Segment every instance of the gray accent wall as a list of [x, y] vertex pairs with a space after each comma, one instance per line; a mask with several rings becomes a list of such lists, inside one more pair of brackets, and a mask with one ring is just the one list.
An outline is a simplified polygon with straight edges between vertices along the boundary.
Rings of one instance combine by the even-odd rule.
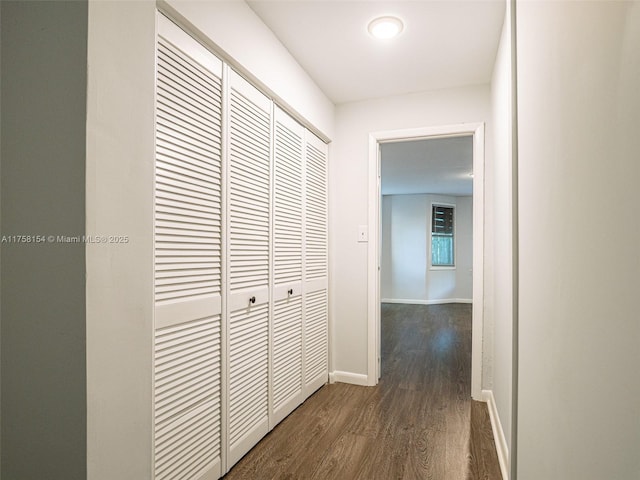
[[[2, 477], [6, 479], [34, 480], [55, 479], [73, 480], [86, 478], [85, 246], [82, 242], [70, 243], [59, 241], [58, 236], [82, 236], [85, 232], [85, 183], [87, 48], [87, 1], [23, 2], [1, 1], [2, 120], [1, 125], [1, 228], [4, 241], [1, 246], [1, 389]], [[10, 237], [42, 235], [28, 243]]]

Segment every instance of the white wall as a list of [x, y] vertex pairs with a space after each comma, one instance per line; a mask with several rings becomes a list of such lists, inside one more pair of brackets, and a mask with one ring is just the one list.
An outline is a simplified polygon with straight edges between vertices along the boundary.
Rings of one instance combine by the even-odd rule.
[[229, 56], [233, 65], [238, 65], [254, 79], [271, 91], [277, 99], [303, 117], [316, 129], [330, 139], [334, 136], [334, 106], [273, 33], [250, 8], [244, 1], [230, 0], [203, 1], [199, 0], [168, 0], [168, 4], [178, 13], [183, 16]]
[[520, 266], [518, 462], [518, 480], [563, 480], [638, 479], [640, 474], [640, 316], [638, 308], [640, 268], [640, 134], [640, 1], [628, 2], [519, 2], [517, 12]]
[[455, 298], [471, 301], [473, 296], [473, 274], [472, 270], [473, 264], [473, 196], [465, 196], [463, 197], [455, 197], [457, 221], [456, 222], [456, 261]]
[[485, 320], [491, 324], [493, 333], [491, 340], [493, 354], [492, 373], [492, 382], [484, 387], [492, 390], [505, 441], [505, 458], [511, 448], [512, 383], [512, 352], [513, 296], [512, 199], [512, 156], [511, 87], [510, 6], [507, 1], [507, 10], [492, 78], [492, 114], [494, 155], [486, 161], [486, 200], [495, 207], [487, 213], [485, 219], [487, 245], [486, 252], [485, 290], [486, 300]]
[[[144, 0], [133, 2], [93, 0], [89, 4], [88, 27], [88, 48], [86, 226], [88, 235], [127, 235], [129, 243], [114, 245], [87, 245], [87, 467], [89, 480], [138, 480], [152, 477], [151, 445], [152, 433], [152, 372], [153, 202], [155, 33], [156, 1]], [[229, 48], [229, 54], [253, 76], [261, 77], [264, 83], [330, 137], [333, 131], [333, 104], [324, 97], [284, 48], [243, 2], [171, 2], [186, 19], [211, 36], [211, 42]]]
[[387, 98], [341, 105], [336, 108], [336, 132], [330, 160], [330, 247], [331, 277], [330, 281], [331, 317], [332, 370], [342, 371], [363, 375], [367, 375], [367, 243], [357, 243], [357, 226], [367, 224], [368, 220], [368, 136], [370, 132], [419, 127], [456, 124], [468, 122], [488, 122], [490, 118], [490, 93], [488, 84]]
[[89, 5], [87, 120], [86, 224], [87, 235], [127, 235], [130, 242], [123, 244], [87, 244], [87, 478], [94, 480], [120, 479], [129, 480], [152, 478], [151, 445], [153, 428], [152, 413], [153, 199], [155, 44], [155, 3], [150, 1], [130, 2], [91, 1]]
[[[434, 303], [440, 301], [472, 301], [472, 197], [458, 197], [441, 195], [417, 194], [415, 195], [384, 195], [382, 202], [382, 235], [383, 241], [381, 247], [381, 297], [383, 302], [418, 303]], [[430, 269], [429, 240], [431, 208], [432, 203], [455, 205], [455, 269]]]

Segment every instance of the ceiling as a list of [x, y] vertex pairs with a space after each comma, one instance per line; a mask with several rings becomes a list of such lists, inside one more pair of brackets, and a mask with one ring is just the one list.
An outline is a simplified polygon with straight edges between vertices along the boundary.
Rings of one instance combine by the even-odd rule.
[[[368, 99], [460, 86], [489, 83], [497, 50], [505, 9], [505, 0], [452, 0], [436, 1], [428, 0], [394, 1], [358, 0], [344, 1], [330, 0], [247, 0], [248, 4], [273, 32], [329, 98], [336, 104]], [[404, 23], [404, 31], [394, 40], [376, 40], [368, 34], [367, 25], [372, 19], [384, 15], [400, 16]]]
[[473, 169], [473, 137], [469, 136], [426, 139], [382, 144], [381, 148], [382, 172], [382, 195], [428, 193], [458, 196], [472, 195], [472, 187], [473, 179], [470, 175]]
[[[490, 82], [505, 12], [505, 0], [404, 0], [388, 1], [366, 0], [246, 0], [250, 7], [274, 33], [334, 104], [468, 85], [485, 84]], [[382, 145], [382, 194], [434, 193], [459, 196], [472, 194], [472, 136], [409, 141]], [[384, 15], [398, 16], [404, 21], [404, 31], [392, 40], [378, 40], [369, 35], [367, 27], [370, 20]]]

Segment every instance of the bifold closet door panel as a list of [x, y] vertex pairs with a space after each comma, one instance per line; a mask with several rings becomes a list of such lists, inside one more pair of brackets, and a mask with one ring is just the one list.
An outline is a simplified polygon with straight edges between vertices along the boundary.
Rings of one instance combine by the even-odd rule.
[[304, 374], [305, 396], [309, 395], [328, 381], [328, 247], [327, 156], [327, 145], [308, 131], [306, 135], [305, 156], [305, 259], [304, 288], [305, 293], [304, 304]]
[[221, 474], [221, 240], [222, 62], [165, 17], [158, 14], [156, 113], [155, 203], [154, 374], [154, 479], [217, 479]]
[[228, 425], [228, 469], [268, 432], [269, 315], [271, 182], [271, 101], [229, 68], [228, 111], [227, 216], [228, 220], [227, 258], [228, 264]]
[[272, 360], [272, 400], [271, 404], [272, 412], [270, 422], [272, 428], [298, 406], [303, 401], [302, 368], [302, 284], [303, 262], [303, 159], [305, 129], [282, 110], [276, 107], [274, 127], [274, 154], [273, 223], [274, 227], [273, 244], [273, 301]]

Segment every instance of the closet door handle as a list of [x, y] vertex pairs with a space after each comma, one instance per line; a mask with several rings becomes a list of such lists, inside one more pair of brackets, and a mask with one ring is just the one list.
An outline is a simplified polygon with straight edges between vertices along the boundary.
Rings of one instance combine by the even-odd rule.
[[289, 295], [292, 295], [293, 293], [293, 289], [289, 289], [288, 292]]
[[256, 300], [256, 298], [257, 297], [253, 296], [249, 299], [249, 301], [251, 304], [255, 304]]

